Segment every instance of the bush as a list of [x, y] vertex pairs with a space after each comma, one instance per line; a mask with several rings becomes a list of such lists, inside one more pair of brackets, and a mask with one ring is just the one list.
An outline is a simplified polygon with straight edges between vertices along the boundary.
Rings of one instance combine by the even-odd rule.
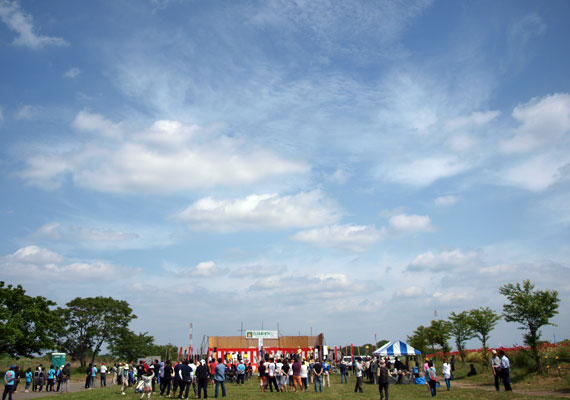
[[530, 352], [525, 349], [521, 349], [511, 354], [511, 368], [515, 368], [528, 373], [537, 372], [536, 363], [535, 359], [533, 357]]
[[466, 363], [481, 364], [483, 363], [483, 356], [481, 351], [473, 351], [475, 352], [471, 352], [467, 353], [465, 360], [466, 360]]

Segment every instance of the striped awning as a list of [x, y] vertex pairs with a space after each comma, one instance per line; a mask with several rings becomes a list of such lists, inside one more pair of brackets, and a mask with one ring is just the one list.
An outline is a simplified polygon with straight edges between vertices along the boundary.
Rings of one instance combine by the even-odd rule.
[[390, 341], [380, 348], [373, 353], [374, 355], [387, 356], [406, 356], [421, 355], [420, 351], [416, 349], [402, 341]]

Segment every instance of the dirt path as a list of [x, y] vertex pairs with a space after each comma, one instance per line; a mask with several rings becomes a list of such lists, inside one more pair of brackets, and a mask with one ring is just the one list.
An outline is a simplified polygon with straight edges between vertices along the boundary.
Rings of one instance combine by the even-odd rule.
[[[44, 389], [40, 392], [31, 392], [31, 391], [27, 393], [23, 390], [25, 385], [18, 385], [18, 392], [13, 395], [14, 400], [25, 400], [41, 398], [51, 396], [65, 396], [65, 393], [53, 392], [46, 392]], [[81, 391], [85, 391], [85, 382], [79, 381], [71, 381], [69, 387], [69, 392], [72, 393]], [[118, 394], [120, 388], [119, 386], [113, 385], [117, 387]], [[97, 387], [92, 390], [96, 390], [100, 387], [98, 384]]]
[[[570, 398], [570, 393], [551, 391], [539, 390], [535, 391], [525, 390], [517, 390], [516, 387], [513, 391], [514, 394], [541, 396], [555, 397], [562, 398]], [[461, 388], [470, 389], [474, 389], [486, 391], [495, 391], [495, 387], [486, 385], [480, 385], [455, 381], [453, 381], [452, 385]]]

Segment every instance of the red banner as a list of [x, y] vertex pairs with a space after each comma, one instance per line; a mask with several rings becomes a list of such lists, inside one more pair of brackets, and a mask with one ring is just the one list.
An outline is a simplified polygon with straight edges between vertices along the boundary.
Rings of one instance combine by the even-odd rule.
[[351, 356], [354, 361], [354, 346], [352, 342], [351, 344]]

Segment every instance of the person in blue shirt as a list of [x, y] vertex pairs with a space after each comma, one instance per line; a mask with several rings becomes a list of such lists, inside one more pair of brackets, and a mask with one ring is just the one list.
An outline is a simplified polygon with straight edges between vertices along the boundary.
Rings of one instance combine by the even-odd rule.
[[237, 367], [237, 384], [239, 385], [241, 381], [242, 386], [244, 383], [246, 368], [243, 360], [242, 359]]
[[16, 380], [15, 367], [12, 365], [9, 370], [5, 373], [4, 378], [5, 387], [3, 393], [2, 400], [6, 400], [6, 396], [10, 400], [12, 400], [12, 394], [14, 390]]
[[91, 388], [95, 388], [96, 379], [98, 371], [96, 364], [93, 364], [93, 366], [91, 372]]
[[327, 359], [325, 359], [322, 364], [323, 372], [323, 384], [326, 384], [330, 389], [330, 374], [331, 366]]
[[25, 392], [29, 392], [29, 389], [31, 385], [32, 381], [33, 373], [30, 367], [28, 369], [25, 373], [25, 380], [26, 384], [25, 387]]
[[215, 368], [215, 374], [214, 378], [215, 384], [215, 396], [217, 399], [218, 395], [218, 391], [220, 385], [222, 389], [222, 397], [226, 397], [225, 382], [225, 373], [226, 367], [223, 362], [223, 358], [219, 358], [218, 363]]
[[501, 372], [503, 383], [504, 383], [505, 391], [512, 391], [510, 376], [510, 361], [503, 350], [500, 351], [501, 361]]
[[48, 370], [47, 377], [47, 382], [46, 391], [50, 392], [54, 391], [55, 372], [54, 365], [50, 365], [50, 369]]

